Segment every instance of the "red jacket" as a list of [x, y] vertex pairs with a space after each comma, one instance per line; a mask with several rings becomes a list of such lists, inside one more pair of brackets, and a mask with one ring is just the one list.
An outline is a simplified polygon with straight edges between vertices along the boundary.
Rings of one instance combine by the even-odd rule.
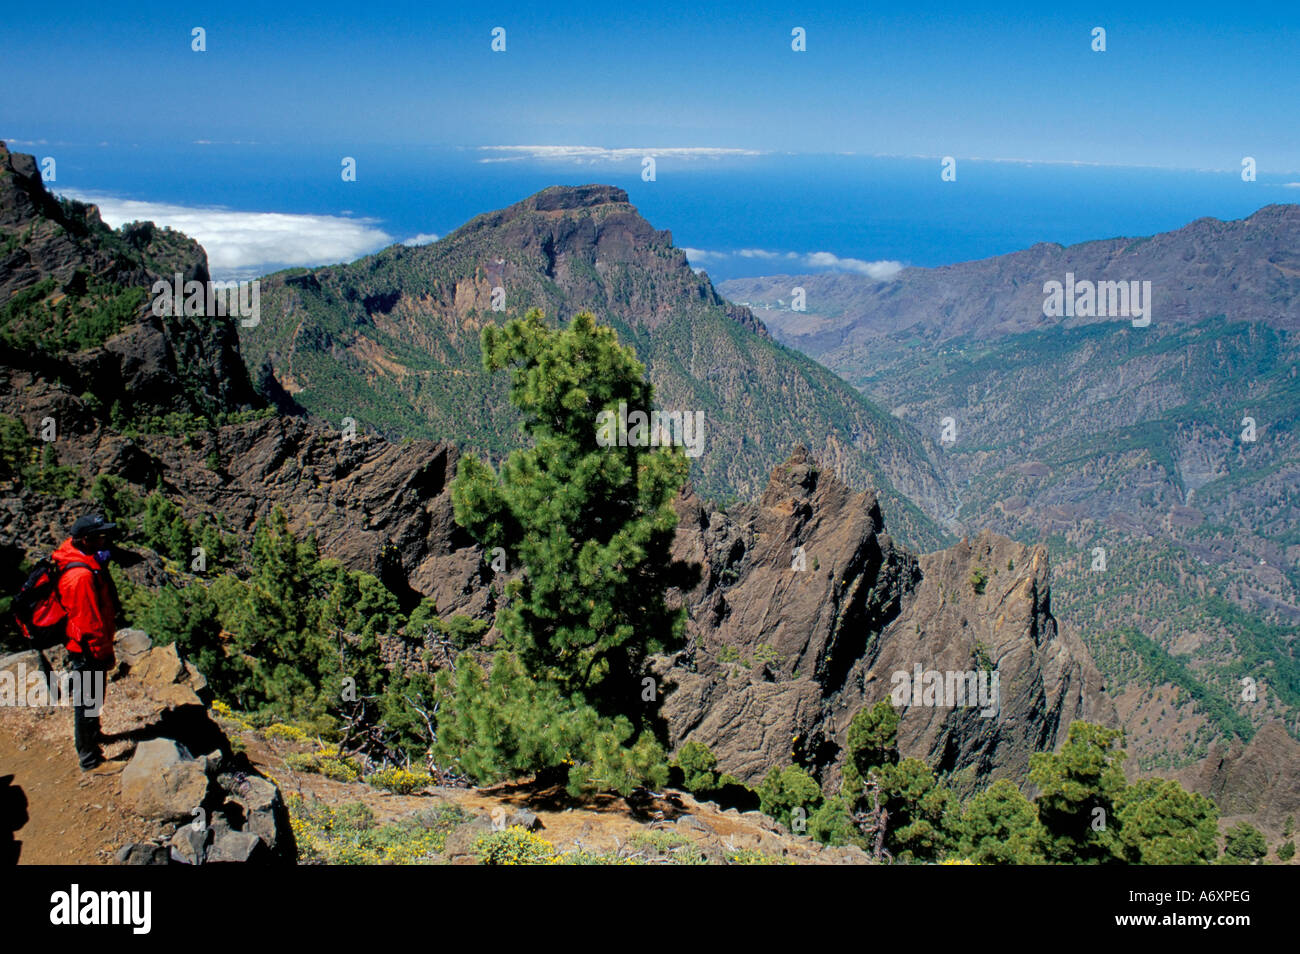
[[67, 648], [69, 652], [84, 652], [94, 660], [111, 665], [115, 663], [114, 638], [116, 630], [115, 593], [107, 567], [101, 566], [94, 554], [87, 554], [77, 549], [70, 537], [52, 555], [52, 560], [62, 568], [70, 563], [85, 563], [96, 570], [77, 567], [65, 571], [58, 581], [59, 598], [67, 614]]

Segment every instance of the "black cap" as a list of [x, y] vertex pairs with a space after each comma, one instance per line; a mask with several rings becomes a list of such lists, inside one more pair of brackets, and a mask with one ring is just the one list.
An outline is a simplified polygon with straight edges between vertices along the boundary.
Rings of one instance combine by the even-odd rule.
[[80, 517], [73, 525], [71, 532], [73, 538], [81, 538], [100, 533], [105, 533], [117, 529], [117, 524], [106, 520], [101, 513], [92, 513]]

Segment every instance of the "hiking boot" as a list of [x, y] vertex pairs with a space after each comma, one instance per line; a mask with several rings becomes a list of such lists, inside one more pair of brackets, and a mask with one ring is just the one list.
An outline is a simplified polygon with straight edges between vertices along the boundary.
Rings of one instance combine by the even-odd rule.
[[105, 760], [102, 752], [95, 752], [89, 756], [80, 760], [80, 766], [83, 772], [87, 772], [92, 770], [103, 764]]

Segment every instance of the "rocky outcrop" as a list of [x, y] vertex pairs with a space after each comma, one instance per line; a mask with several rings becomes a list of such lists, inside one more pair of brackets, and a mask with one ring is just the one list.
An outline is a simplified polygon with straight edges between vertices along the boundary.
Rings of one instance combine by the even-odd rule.
[[[889, 695], [894, 672], [974, 670], [984, 658], [1000, 675], [998, 715], [985, 719], [973, 708], [906, 707], [899, 737], [904, 750], [942, 768], [1023, 778], [1031, 751], [1052, 748], [1072, 718], [1114, 720], [1086, 651], [1073, 636], [1060, 634], [1051, 613], [1046, 553], [990, 534], [919, 558], [892, 540], [874, 493], [854, 493], [801, 450], [775, 471], [761, 499], [722, 513], [688, 491], [677, 501], [680, 520], [673, 557], [702, 566], [702, 580], [692, 592], [678, 595], [690, 611], [688, 647], [660, 665], [673, 744], [696, 738], [717, 751], [722, 769], [748, 781], [797, 758], [835, 776], [848, 723], [855, 711]], [[274, 505], [285, 506], [295, 531], [317, 533], [324, 554], [384, 578], [398, 593], [433, 595], [443, 616], [458, 612], [490, 620], [493, 609], [482, 551], [454, 524], [449, 488], [457, 456], [449, 446], [417, 441], [399, 445], [361, 436], [346, 441], [341, 433], [303, 420], [277, 418], [220, 429], [221, 473], [198, 464], [208, 444], [192, 447], [179, 438], [147, 437], [132, 441], [99, 432], [64, 443], [81, 449], [85, 469], [109, 469], [108, 461], [128, 459], [139, 474], [165, 473], [164, 488], [191, 507], [223, 513], [230, 526], [245, 533]], [[31, 527], [28, 507], [0, 500], [0, 526]], [[977, 568], [988, 576], [982, 594], [969, 581]]]
[[124, 864], [184, 864], [292, 861], [296, 854], [288, 813], [278, 787], [234, 752], [228, 739], [206, 710], [210, 697], [204, 677], [170, 645], [150, 648], [147, 634], [137, 630], [121, 630], [114, 643], [124, 675], [110, 683], [107, 712], [111, 711], [115, 738], [130, 737], [136, 744], [121, 775], [120, 795], [123, 808], [159, 826], [154, 840], [124, 846], [117, 857]]
[[59, 648], [0, 656], [0, 696], [21, 689], [22, 702], [6, 698], [0, 709], [0, 743], [22, 786], [43, 796], [30, 810], [33, 836], [43, 838], [39, 851], [66, 864], [116, 860], [123, 864], [242, 862], [292, 863], [298, 854], [286, 806], [276, 782], [261, 775], [209, 714], [210, 693], [203, 675], [179, 654], [175, 645], [153, 646], [146, 632], [120, 629], [114, 642], [118, 665], [107, 681], [101, 720], [102, 748], [109, 761], [102, 772], [81, 773], [71, 748], [73, 715], [67, 698], [52, 700], [44, 687], [63, 685], [54, 675], [66, 671], [66, 654]]
[[1287, 818], [1300, 817], [1300, 744], [1290, 737], [1282, 724], [1276, 721], [1265, 724], [1257, 731], [1248, 745], [1237, 741], [1227, 748], [1213, 742], [1205, 759], [1198, 764], [1181, 771], [1176, 776], [1185, 786], [1212, 799], [1226, 820], [1246, 818], [1271, 836], [1278, 837], [1284, 831]]
[[[279, 505], [287, 511], [292, 529], [301, 536], [315, 533], [325, 554], [382, 579], [410, 610], [422, 595], [434, 598], [442, 614], [490, 615], [490, 594], [481, 551], [454, 521], [449, 488], [459, 458], [454, 446], [428, 441], [393, 443], [362, 434], [347, 439], [341, 431], [300, 418], [275, 417], [255, 420], [184, 438], [163, 435], [121, 436], [87, 418], [83, 429], [66, 432], [54, 445], [60, 463], [86, 475], [111, 474], [127, 481], [139, 496], [158, 486], [193, 519], [201, 513], [220, 516], [226, 526], [247, 541], [257, 520]], [[25, 490], [16, 496], [0, 497], [0, 535], [14, 542], [6, 561], [16, 569], [23, 558], [36, 560], [66, 536], [68, 527], [88, 504]], [[0, 413], [33, 419], [60, 413], [60, 420], [78, 419], [80, 400], [26, 372], [13, 378], [23, 386], [0, 394]], [[165, 578], [161, 567], [133, 558], [128, 549], [121, 557], [135, 581], [156, 586]], [[163, 554], [186, 565], [190, 554]], [[223, 462], [217, 470], [208, 464], [213, 453]]]
[[773, 767], [801, 760], [832, 776], [837, 774], [849, 721], [858, 710], [892, 694], [895, 672], [977, 672], [984, 667], [999, 677], [995, 712], [984, 714], [988, 706], [902, 705], [900, 749], [942, 770], [973, 769], [982, 775], [1023, 779], [1031, 752], [1052, 748], [1074, 718], [1113, 722], [1114, 714], [1085, 648], [1077, 639], [1059, 634], [1051, 610], [1047, 553], [988, 533], [940, 552], [916, 557], [890, 539], [874, 494], [852, 492], [800, 451], [775, 471], [762, 499], [728, 513], [708, 512], [695, 497], [683, 499], [675, 557], [704, 565], [704, 580], [685, 598], [691, 610], [690, 645], [660, 668], [671, 691], [664, 705], [674, 744], [695, 739], [713, 748], [722, 769], [752, 783]]
[[169, 821], [189, 820], [192, 811], [204, 803], [208, 791], [209, 760], [205, 757], [196, 759], [174, 740], [163, 738], [141, 743], [122, 775], [122, 796], [129, 806], [143, 816]]
[[157, 317], [149, 307], [149, 290], [157, 279], [207, 282], [210, 277], [204, 248], [185, 235], [147, 223], [131, 223], [115, 231], [105, 226], [95, 205], [55, 198], [46, 190], [34, 156], [12, 152], [0, 145], [0, 304], [48, 279], [54, 282], [53, 297], [95, 302], [102, 289], [141, 289], [143, 302], [133, 320], [101, 345], [72, 354], [13, 350], [0, 339], [0, 382], [5, 377], [5, 364], [19, 369], [40, 366], [47, 376], [61, 378], [74, 394], [94, 393], [99, 413], [107, 416], [115, 404], [126, 418], [174, 413], [210, 415], [262, 406], [241, 357], [234, 319], [225, 316]]

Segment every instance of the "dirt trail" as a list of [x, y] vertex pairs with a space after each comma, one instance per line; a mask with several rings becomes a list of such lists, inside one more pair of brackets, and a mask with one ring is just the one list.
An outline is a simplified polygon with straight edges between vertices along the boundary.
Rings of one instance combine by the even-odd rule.
[[[791, 836], [760, 814], [723, 811], [710, 803], [699, 803], [687, 793], [671, 792], [635, 805], [610, 794], [573, 802], [559, 788], [540, 791], [529, 785], [497, 785], [488, 789], [436, 788], [423, 795], [396, 796], [359, 782], [345, 783], [289, 769], [283, 756], [312, 746], [269, 740], [254, 732], [235, 732], [256, 767], [274, 779], [286, 796], [297, 795], [335, 805], [355, 801], [366, 802], [380, 823], [409, 817], [444, 802], [456, 803], [482, 824], [504, 810], [531, 809], [543, 824], [540, 834], [562, 851], [577, 848], [598, 851], [616, 850], [640, 832], [662, 828], [677, 831], [711, 851], [748, 849], [799, 863], [842, 863], [860, 860]], [[128, 723], [131, 701], [121, 692], [104, 707], [105, 755], [122, 761], [106, 774], [83, 773], [78, 766], [72, 739], [71, 709], [0, 707], [0, 863], [30, 864], [112, 864], [122, 845], [150, 841], [163, 833], [158, 823], [141, 818], [121, 803], [120, 774], [136, 743], [111, 735]], [[694, 827], [681, 828], [676, 821], [688, 815]]]
[[[145, 839], [152, 832], [148, 823], [122, 808], [119, 797], [121, 762], [111, 774], [83, 773], [79, 767], [73, 743], [72, 710], [64, 708], [0, 708], [0, 857], [7, 848], [10, 854], [2, 859], [13, 862], [13, 841], [17, 841], [18, 864], [114, 864], [116, 851], [123, 845]], [[111, 742], [104, 747], [109, 759], [130, 750], [131, 742]], [[111, 732], [110, 711], [105, 708], [105, 732]]]

